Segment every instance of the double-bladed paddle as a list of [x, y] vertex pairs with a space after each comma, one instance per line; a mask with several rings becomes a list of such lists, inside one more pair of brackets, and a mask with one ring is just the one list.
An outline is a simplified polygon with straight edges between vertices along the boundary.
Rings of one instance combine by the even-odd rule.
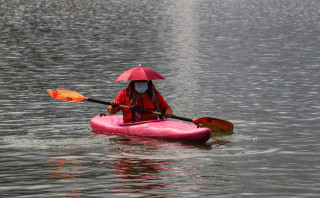
[[[193, 122], [196, 126], [209, 128], [212, 132], [219, 133], [224, 133], [229, 134], [233, 132], [233, 124], [230, 122], [216, 118], [208, 117], [202, 117], [198, 119], [194, 120], [187, 118], [182, 117], [173, 115], [171, 118], [191, 122]], [[77, 92], [65, 89], [59, 88], [55, 89], [57, 90], [47, 90], [47, 91], [50, 95], [52, 98], [64, 101], [71, 102], [79, 102], [84, 100], [87, 101], [103, 104], [108, 105], [112, 105], [111, 102], [102, 101], [94, 99], [88, 98]], [[130, 106], [123, 105], [119, 105], [119, 107], [148, 113], [152, 114], [161, 115], [163, 116], [163, 113], [148, 110]]]

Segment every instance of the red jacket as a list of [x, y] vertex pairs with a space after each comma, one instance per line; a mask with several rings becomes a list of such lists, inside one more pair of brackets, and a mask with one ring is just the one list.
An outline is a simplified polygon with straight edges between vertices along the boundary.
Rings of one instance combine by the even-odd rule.
[[[142, 99], [139, 94], [137, 98], [136, 105], [133, 107], [136, 107], [153, 111], [156, 111], [156, 107], [151, 98], [149, 95]], [[130, 100], [126, 95], [126, 90], [122, 90], [115, 99], [114, 101], [119, 101], [120, 104], [128, 106], [132, 106], [131, 105], [129, 101]], [[128, 123], [134, 121], [133, 118], [132, 112], [131, 110], [126, 108], [122, 108], [123, 115], [123, 119], [124, 123]], [[160, 108], [161, 112], [165, 112], [166, 108], [170, 107], [159, 92], [157, 92], [158, 98], [158, 104]], [[158, 116], [158, 115], [142, 112], [141, 111], [141, 116], [139, 121], [156, 120], [157, 120]], [[121, 110], [120, 109], [117, 111], [112, 113], [116, 113]]]

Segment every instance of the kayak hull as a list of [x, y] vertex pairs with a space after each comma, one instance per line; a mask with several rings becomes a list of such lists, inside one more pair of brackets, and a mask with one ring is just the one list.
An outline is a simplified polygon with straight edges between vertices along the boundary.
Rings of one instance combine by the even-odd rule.
[[157, 120], [147, 121], [132, 123], [123, 123], [123, 119], [122, 115], [104, 116], [98, 115], [91, 119], [90, 123], [91, 127], [94, 132], [99, 134], [110, 133], [123, 135], [127, 136], [140, 137], [144, 138], [164, 140], [171, 141], [192, 142], [199, 143], [203, 143], [207, 141], [211, 137], [211, 133], [210, 129], [206, 128], [197, 128], [197, 126], [193, 124], [188, 124], [181, 121], [173, 121], [168, 119], [162, 120]]

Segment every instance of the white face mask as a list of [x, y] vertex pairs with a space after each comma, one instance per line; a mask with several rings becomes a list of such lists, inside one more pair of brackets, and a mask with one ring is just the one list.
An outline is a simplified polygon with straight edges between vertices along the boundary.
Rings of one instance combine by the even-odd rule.
[[148, 88], [148, 83], [135, 83], [135, 90], [139, 93], [141, 94], [145, 92]]

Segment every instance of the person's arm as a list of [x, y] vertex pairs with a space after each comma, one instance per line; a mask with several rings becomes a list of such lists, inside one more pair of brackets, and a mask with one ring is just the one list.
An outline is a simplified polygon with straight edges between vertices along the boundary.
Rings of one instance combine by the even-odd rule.
[[173, 111], [171, 107], [170, 106], [166, 108], [165, 111], [165, 117], [168, 118], [169, 118], [173, 116]]
[[121, 110], [121, 107], [120, 109], [119, 104], [122, 104], [125, 96], [124, 95], [124, 91], [121, 91], [115, 99], [115, 100], [111, 102], [111, 106], [110, 104], [107, 109], [108, 111], [111, 115], [115, 114]]
[[162, 112], [164, 112], [165, 117], [168, 118], [173, 116], [173, 111], [171, 107], [170, 107], [164, 99], [162, 95], [158, 92], [158, 99], [160, 107]]

